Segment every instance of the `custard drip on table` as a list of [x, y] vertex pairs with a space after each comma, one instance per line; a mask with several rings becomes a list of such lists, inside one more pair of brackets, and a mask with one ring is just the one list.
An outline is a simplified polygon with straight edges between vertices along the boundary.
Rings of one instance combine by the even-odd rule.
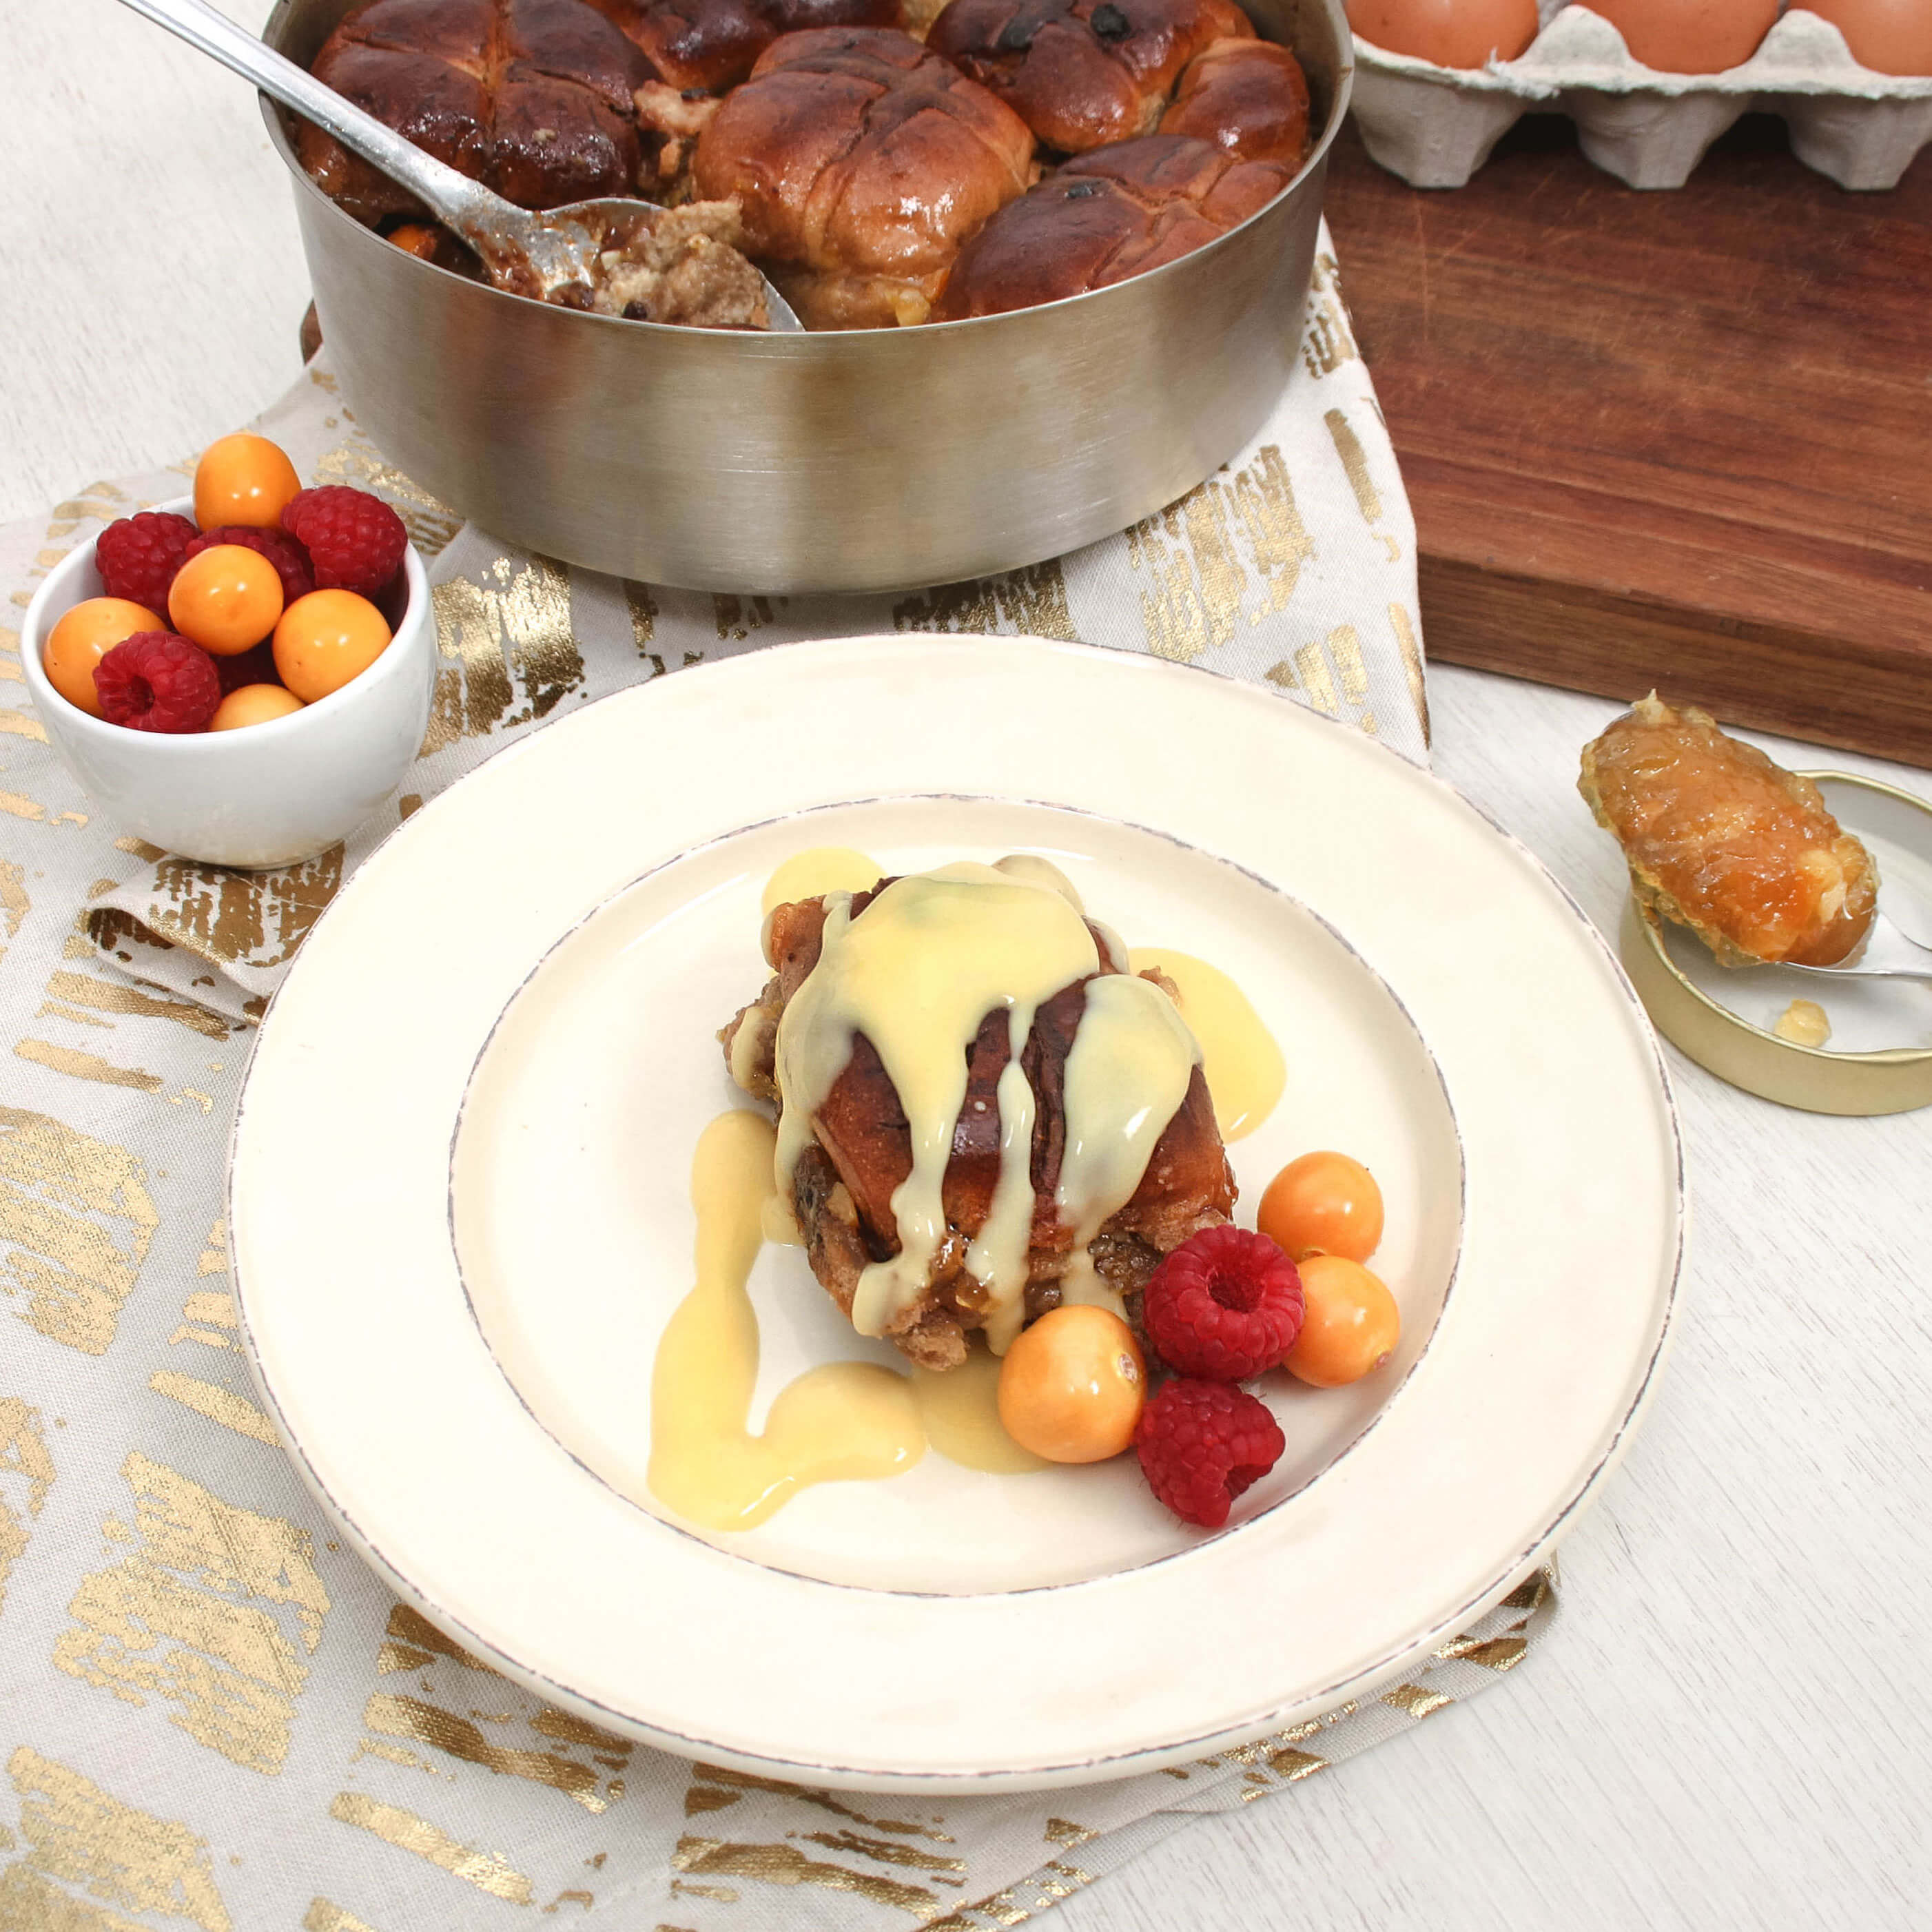
[[892, 1198], [898, 1251], [862, 1271], [850, 1312], [860, 1333], [880, 1336], [926, 1292], [932, 1261], [949, 1232], [942, 1191], [968, 1083], [968, 1054], [988, 1013], [1006, 1012], [1010, 1055], [997, 1084], [1001, 1152], [990, 1209], [965, 1256], [965, 1269], [987, 1293], [984, 1328], [994, 1353], [1003, 1353], [1023, 1324], [1036, 1202], [1030, 1166], [1036, 1100], [1021, 1060], [1038, 1008], [1070, 985], [1088, 980], [1087, 1004], [1066, 1066], [1066, 1156], [1058, 1203], [1060, 1220], [1076, 1232], [1077, 1250], [1063, 1294], [1120, 1309], [1086, 1258], [1086, 1244], [1137, 1190], [1154, 1147], [1184, 1100], [1198, 1052], [1170, 1000], [1154, 985], [1102, 976], [1101, 952], [1070, 884], [1049, 862], [1025, 855], [992, 866], [964, 861], [894, 880], [854, 920], [850, 892], [830, 892], [818, 962], [787, 1004], [776, 1034], [776, 1073], [782, 1105], [775, 1168], [782, 1196], [791, 1198], [796, 1164], [813, 1139], [812, 1120], [850, 1061], [855, 1039], [862, 1034], [876, 1052], [908, 1119], [912, 1168]]
[[1280, 1100], [1286, 1083], [1286, 1064], [1281, 1049], [1238, 985], [1222, 970], [1189, 954], [1170, 949], [1134, 949], [1129, 957], [1134, 974], [1156, 970], [1176, 988], [1180, 1014], [1199, 1047], [1203, 1072], [1223, 1142], [1232, 1142], [1251, 1134], [1269, 1118]]

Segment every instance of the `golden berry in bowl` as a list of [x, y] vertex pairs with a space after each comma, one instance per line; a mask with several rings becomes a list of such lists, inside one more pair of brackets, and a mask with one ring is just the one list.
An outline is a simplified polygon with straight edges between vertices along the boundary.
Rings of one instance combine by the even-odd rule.
[[50, 628], [38, 658], [50, 685], [70, 704], [96, 718], [105, 716], [94, 682], [95, 670], [106, 653], [136, 633], [165, 630], [164, 621], [149, 609], [124, 598], [105, 596], [87, 598], [65, 610]]

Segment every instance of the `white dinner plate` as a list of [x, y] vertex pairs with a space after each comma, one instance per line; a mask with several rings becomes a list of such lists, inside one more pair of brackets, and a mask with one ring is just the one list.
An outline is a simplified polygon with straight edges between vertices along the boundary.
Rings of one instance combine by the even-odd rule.
[[[495, 758], [418, 812], [362, 867], [313, 931], [263, 1025], [236, 1121], [229, 1224], [244, 1336], [263, 1395], [305, 1479], [371, 1563], [464, 1646], [565, 1706], [673, 1750], [822, 1784], [952, 1790], [1045, 1787], [1151, 1770], [1284, 1728], [1384, 1685], [1504, 1593], [1558, 1536], [1616, 1462], [1654, 1381], [1676, 1294], [1683, 1225], [1678, 1139], [1663, 1066], [1642, 1010], [1597, 933], [1534, 859], [1450, 790], [1386, 750], [1267, 692], [1136, 657], [1030, 640], [896, 637], [778, 647], [650, 682], [581, 710]], [[760, 892], [782, 859], [824, 844], [859, 847], [894, 872], [1022, 850], [1049, 855], [1129, 944], [1180, 949], [1232, 974], [1285, 1050], [1287, 1089], [1263, 1127], [1230, 1148], [1246, 1219], [1269, 1176], [1300, 1151], [1341, 1148], [1376, 1171], [1389, 1212], [1376, 1262], [1403, 1310], [1397, 1359], [1351, 1389], [1264, 1381], [1288, 1449], [1215, 1534], [1178, 1524], [1151, 1499], [1133, 1460], [1009, 1476], [968, 1471], [932, 1451], [904, 1475], [808, 1488], [756, 1530], [703, 1532], [662, 1508], [646, 1484], [652, 1360], [664, 1321], [693, 1283], [691, 1160], [704, 1125], [736, 1104], [714, 1035], [760, 985]], [[769, 1246], [752, 1276], [763, 1349], [754, 1412], [802, 1370], [834, 1358], [898, 1361], [841, 1320], [794, 1248]]]

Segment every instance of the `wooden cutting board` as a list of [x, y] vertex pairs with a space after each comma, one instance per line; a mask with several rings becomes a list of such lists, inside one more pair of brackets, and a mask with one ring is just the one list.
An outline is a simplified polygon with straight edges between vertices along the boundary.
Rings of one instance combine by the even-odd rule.
[[1351, 124], [1333, 157], [1327, 203], [1359, 341], [1372, 370], [1415, 513], [1426, 646], [1432, 657], [1625, 699], [1654, 686], [1733, 721], [1932, 766], [1932, 151], [1888, 194], [1845, 193], [1792, 158], [1780, 122], [1752, 116], [1720, 142], [1682, 191], [1637, 193], [1585, 161], [1568, 122], [1543, 116], [1517, 124], [1488, 165], [1462, 190], [1415, 190], [1370, 162]]

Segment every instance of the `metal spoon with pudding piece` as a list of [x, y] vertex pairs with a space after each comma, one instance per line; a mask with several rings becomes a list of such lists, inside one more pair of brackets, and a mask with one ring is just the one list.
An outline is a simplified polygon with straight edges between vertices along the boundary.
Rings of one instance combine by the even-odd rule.
[[1908, 936], [1880, 910], [1876, 910], [1862, 942], [1845, 961], [1828, 965], [1798, 965], [1790, 962], [1778, 962], [1789, 970], [1828, 978], [1860, 976], [1914, 979], [1932, 982], [1932, 950]]
[[[125, 4], [254, 83], [260, 90], [333, 136], [349, 149], [415, 194], [440, 220], [478, 254], [494, 284], [514, 293], [548, 300], [596, 284], [604, 253], [623, 248], [664, 215], [666, 210], [640, 200], [614, 196], [584, 201], [534, 213], [522, 208], [431, 156], [231, 21], [205, 0], [123, 0]], [[760, 275], [766, 328], [773, 332], [799, 332], [801, 323], [769, 280]]]

